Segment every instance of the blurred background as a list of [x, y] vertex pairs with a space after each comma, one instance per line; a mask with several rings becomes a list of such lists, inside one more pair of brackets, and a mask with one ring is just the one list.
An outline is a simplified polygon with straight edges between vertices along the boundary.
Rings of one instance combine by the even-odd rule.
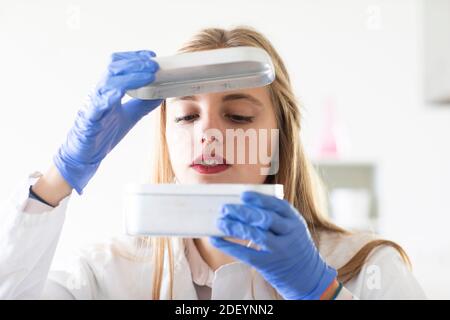
[[[430, 298], [450, 299], [450, 236], [448, 231], [450, 222], [450, 58], [450, 0], [349, 0], [205, 1], [71, 1], [47, 1], [1, 0], [0, 5], [0, 89], [2, 98], [0, 123], [1, 169], [0, 200], [6, 200], [12, 189], [31, 172], [48, 170], [53, 155], [65, 137], [86, 95], [99, 79], [112, 52], [146, 49], [154, 50], [158, 56], [170, 55], [195, 32], [204, 27], [230, 27], [243, 24], [253, 26], [269, 38], [286, 63], [297, 95], [303, 106], [302, 138], [310, 155], [328, 187], [330, 216], [344, 227], [372, 230], [402, 245], [411, 257], [415, 274]], [[73, 193], [66, 221], [57, 251], [57, 259], [63, 259], [68, 252], [88, 243], [99, 241], [122, 231], [121, 193], [124, 183], [146, 181], [152, 149], [151, 119], [145, 118], [107, 158], [81, 197]]]

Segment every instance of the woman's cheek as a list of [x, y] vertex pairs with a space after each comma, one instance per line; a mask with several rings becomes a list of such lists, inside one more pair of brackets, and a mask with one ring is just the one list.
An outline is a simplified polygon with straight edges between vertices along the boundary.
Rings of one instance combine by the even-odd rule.
[[193, 146], [192, 133], [190, 129], [173, 126], [166, 131], [166, 139], [168, 146], [171, 163], [175, 171], [177, 166], [185, 167], [189, 166], [193, 159]]

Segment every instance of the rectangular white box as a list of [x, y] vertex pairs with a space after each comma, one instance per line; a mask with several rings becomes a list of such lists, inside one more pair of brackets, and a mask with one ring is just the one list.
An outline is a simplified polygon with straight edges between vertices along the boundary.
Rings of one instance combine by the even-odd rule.
[[240, 196], [243, 191], [251, 190], [275, 196], [283, 200], [283, 185], [279, 184], [130, 184], [125, 187], [123, 205], [126, 232], [130, 235], [169, 236], [191, 237], [210, 236], [214, 235], [219, 236], [224, 234], [215, 226], [220, 213], [221, 206], [226, 203], [241, 203]]

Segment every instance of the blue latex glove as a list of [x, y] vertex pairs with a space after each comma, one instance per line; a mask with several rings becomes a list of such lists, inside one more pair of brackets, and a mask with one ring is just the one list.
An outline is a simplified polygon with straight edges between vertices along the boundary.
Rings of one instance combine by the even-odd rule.
[[101, 80], [89, 96], [88, 102], [78, 112], [74, 125], [70, 130], [65, 141], [53, 158], [54, 163], [65, 180], [80, 194], [98, 168], [101, 162], [105, 157], [121, 140], [140, 119], [161, 104], [162, 100], [146, 100], [132, 99], [123, 105], [121, 101], [127, 90], [141, 87], [154, 81], [155, 73], [159, 67], [156, 61], [150, 59], [156, 56], [152, 51], [143, 50], [141, 51], [112, 53], [108, 67]]
[[226, 253], [254, 267], [285, 299], [319, 299], [324, 292], [335, 279], [337, 275], [337, 271], [327, 265], [320, 255], [310, 235], [305, 221], [296, 209], [285, 200], [256, 192], [246, 191], [241, 194], [242, 204], [226, 204], [222, 207], [221, 215], [217, 223], [219, 228], [228, 236], [241, 239], [250, 240], [259, 247], [259, 250], [228, 241], [220, 237], [211, 237], [210, 242], [216, 247]]

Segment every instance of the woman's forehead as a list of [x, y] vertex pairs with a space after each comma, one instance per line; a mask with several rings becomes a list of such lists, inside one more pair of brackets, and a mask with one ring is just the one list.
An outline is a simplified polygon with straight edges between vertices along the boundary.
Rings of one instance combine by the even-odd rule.
[[213, 102], [222, 102], [245, 101], [252, 104], [256, 106], [262, 107], [265, 105], [270, 104], [270, 100], [269, 91], [266, 85], [265, 87], [261, 87], [244, 89], [236, 90], [214, 93], [209, 93], [193, 95], [168, 98], [166, 103], [172, 103], [185, 101], [200, 102], [206, 101]]

